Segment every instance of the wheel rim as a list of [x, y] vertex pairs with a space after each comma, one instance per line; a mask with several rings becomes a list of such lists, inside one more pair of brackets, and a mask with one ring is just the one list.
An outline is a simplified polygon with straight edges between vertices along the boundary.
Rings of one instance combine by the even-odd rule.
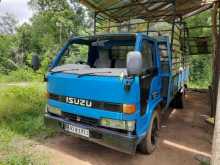
[[151, 134], [151, 141], [153, 145], [156, 145], [158, 140], [158, 134], [159, 136], [158, 131], [157, 121], [155, 119], [154, 121]]

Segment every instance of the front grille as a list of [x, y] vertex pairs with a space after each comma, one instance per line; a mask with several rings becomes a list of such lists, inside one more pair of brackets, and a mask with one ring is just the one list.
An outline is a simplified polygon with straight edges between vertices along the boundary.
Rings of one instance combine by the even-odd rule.
[[[107, 102], [91, 100], [88, 100], [79, 98], [64, 96], [58, 95], [51, 93], [49, 93], [49, 99], [50, 99], [61, 102], [77, 106], [91, 108], [99, 110], [105, 110], [115, 112], [123, 112], [123, 104]], [[87, 102], [91, 103], [91, 105], [90, 107], [84, 106], [85, 102]], [[73, 100], [71, 100], [72, 102], [65, 101], [68, 99], [66, 98], [70, 98]], [[80, 101], [84, 101], [84, 105], [80, 104]]]
[[65, 112], [62, 112], [62, 116], [66, 119], [70, 120], [71, 121], [85, 124], [93, 126], [98, 126], [99, 124], [99, 120], [97, 119], [86, 117], [80, 116], [73, 114]]

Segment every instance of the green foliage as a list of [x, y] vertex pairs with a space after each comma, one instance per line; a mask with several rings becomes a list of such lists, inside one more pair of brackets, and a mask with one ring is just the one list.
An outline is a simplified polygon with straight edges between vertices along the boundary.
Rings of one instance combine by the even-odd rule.
[[208, 88], [212, 80], [212, 76], [211, 58], [208, 56], [193, 56], [191, 59], [190, 77], [191, 83], [190, 81], [190, 86], [194, 88]]
[[[198, 15], [191, 17], [187, 19], [187, 24], [189, 27], [204, 26], [211, 25], [211, 11], [209, 10], [207, 11], [202, 13]], [[210, 35], [212, 34], [210, 28], [194, 28], [196, 29], [191, 29], [190, 32], [190, 36], [193, 37], [198, 37]]]
[[43, 75], [41, 71], [35, 72], [31, 69], [26, 67], [27, 68], [21, 68], [17, 70], [13, 71], [11, 71], [8, 75], [2, 74], [0, 74], [0, 83], [13, 82], [25, 82], [38, 81], [42, 81], [43, 79]]
[[[86, 34], [90, 31], [89, 28], [91, 24], [90, 16], [88, 11], [74, 1], [69, 2], [65, 0], [53, 1], [55, 0], [30, 0], [29, 4], [35, 12], [34, 16], [30, 19], [30, 24], [25, 23], [19, 27], [17, 27], [16, 33], [10, 33], [10, 35], [7, 33], [0, 33], [0, 74], [8, 74], [10, 71], [25, 67], [31, 67], [31, 61], [32, 55], [38, 55], [41, 60], [41, 72], [46, 72], [48, 65], [55, 56], [58, 51], [64, 44], [72, 35], [79, 35]], [[13, 27], [16, 25], [14, 23]]]
[[61, 60], [62, 65], [65, 64], [76, 63], [78, 61], [82, 61], [86, 62], [87, 60], [88, 50], [89, 52], [88, 47], [87, 45], [72, 45], [69, 49], [68, 53], [67, 51], [66, 54], [64, 56], [63, 60]]
[[37, 164], [34, 163], [39, 156], [36, 152], [30, 153], [33, 142], [28, 142], [27, 138], [33, 138], [36, 140], [42, 140], [48, 136], [52, 136], [54, 132], [51, 130], [46, 128], [43, 121], [43, 115], [46, 102], [44, 97], [45, 85], [37, 83], [28, 86], [20, 87], [8, 87], [1, 89], [0, 98], [1, 102], [0, 103], [0, 154], [2, 155], [0, 158], [0, 164], [6, 165], [22, 165]]
[[11, 70], [13, 70], [17, 68], [17, 66], [13, 61], [14, 50], [15, 42], [14, 44], [15, 37], [11, 35], [1, 35], [0, 33], [0, 73], [7, 73]]
[[41, 84], [38, 83], [34, 84], [36, 83], [33, 84], [28, 86], [20, 87], [10, 87], [2, 89], [1, 88], [0, 98], [1, 102], [0, 103], [0, 123], [2, 127], [0, 128], [5, 128], [6, 130], [8, 129], [15, 133], [23, 135], [27, 137], [38, 136], [42, 133], [47, 133], [43, 123], [43, 115], [45, 107], [46, 101], [45, 97], [44, 96], [45, 86]]
[[[190, 68], [190, 84], [189, 82], [190, 87], [195, 88], [209, 88], [207, 87], [211, 84], [212, 78], [212, 56], [208, 54], [200, 54], [196, 55], [196, 54], [189, 58]], [[187, 24], [189, 27], [208, 26], [211, 24], [211, 16], [210, 11], [207, 11], [193, 17], [187, 19]], [[193, 28], [195, 29], [190, 29], [189, 33], [189, 37], [204, 37], [208, 36], [208, 37], [212, 36], [211, 28]], [[212, 49], [212, 45], [210, 37], [209, 44], [209, 49]], [[195, 46], [196, 46], [196, 43], [190, 43]], [[193, 47], [191, 47], [191, 49], [196, 49]]]

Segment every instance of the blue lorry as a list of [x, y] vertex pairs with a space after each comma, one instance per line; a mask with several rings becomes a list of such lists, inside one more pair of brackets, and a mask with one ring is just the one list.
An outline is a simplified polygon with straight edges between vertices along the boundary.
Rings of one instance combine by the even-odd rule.
[[160, 126], [160, 121], [161, 113], [170, 107], [182, 108], [182, 95], [185, 81], [187, 80], [188, 71], [186, 65], [175, 69], [172, 62], [172, 54], [170, 42], [168, 37], [152, 38], [143, 33], [138, 33], [134, 34], [128, 33], [120, 33], [118, 34], [110, 34], [81, 37], [72, 37], [60, 51], [50, 65], [50, 68], [45, 78], [47, 82], [47, 90], [48, 102], [45, 112], [45, 122], [47, 126], [64, 132], [105, 146], [129, 154], [135, 154], [137, 147], [143, 154], [150, 154], [154, 151], [158, 141], [158, 133]]

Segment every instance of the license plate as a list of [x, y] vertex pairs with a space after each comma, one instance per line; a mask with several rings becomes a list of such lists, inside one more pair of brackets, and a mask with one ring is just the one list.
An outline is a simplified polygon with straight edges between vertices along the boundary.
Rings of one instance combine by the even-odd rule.
[[89, 130], [77, 127], [74, 126], [69, 124], [65, 124], [64, 127], [65, 131], [79, 135], [86, 137], [90, 138], [89, 137]]

